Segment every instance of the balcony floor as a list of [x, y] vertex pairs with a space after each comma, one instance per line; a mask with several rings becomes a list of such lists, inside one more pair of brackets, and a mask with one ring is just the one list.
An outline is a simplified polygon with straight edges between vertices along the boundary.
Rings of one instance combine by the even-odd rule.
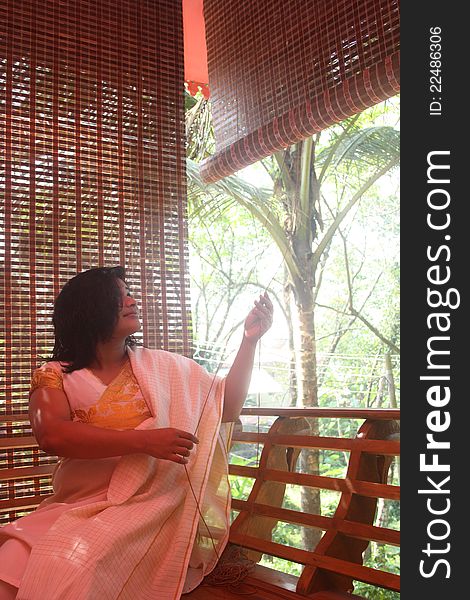
[[217, 586], [201, 585], [192, 592], [183, 596], [181, 600], [240, 600], [245, 597], [250, 600], [300, 600], [305, 597], [314, 600], [362, 600], [359, 596], [334, 592], [320, 592], [307, 596], [302, 596], [295, 592], [297, 578], [287, 574], [282, 573], [257, 565], [253, 574], [247, 577], [242, 583], [235, 587], [231, 587], [224, 585]]

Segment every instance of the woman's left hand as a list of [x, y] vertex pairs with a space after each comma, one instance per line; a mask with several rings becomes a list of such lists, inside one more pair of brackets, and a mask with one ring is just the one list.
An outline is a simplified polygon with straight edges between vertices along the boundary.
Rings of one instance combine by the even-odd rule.
[[271, 326], [273, 321], [273, 305], [266, 291], [264, 294], [260, 296], [259, 301], [254, 301], [255, 307], [250, 312], [247, 317], [244, 324], [245, 338], [249, 341], [255, 343], [266, 333]]

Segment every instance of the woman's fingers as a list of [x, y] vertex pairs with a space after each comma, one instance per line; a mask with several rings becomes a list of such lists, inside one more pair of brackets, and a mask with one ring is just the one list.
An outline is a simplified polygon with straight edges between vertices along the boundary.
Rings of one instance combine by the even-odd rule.
[[174, 462], [184, 464], [188, 464], [188, 459], [191, 454], [190, 450], [185, 447], [181, 446], [175, 448], [173, 453], [169, 455], [168, 459]]
[[273, 305], [266, 291], [264, 294], [260, 295], [258, 303], [263, 306], [267, 307], [270, 311], [271, 310], [273, 309]]
[[176, 441], [176, 443], [180, 446], [184, 447], [187, 449], [192, 450], [195, 444], [191, 441], [188, 439], [182, 438], [178, 438]]
[[171, 461], [179, 463], [187, 463], [189, 457], [194, 450], [199, 441], [195, 435], [186, 431], [173, 428], [158, 428], [144, 432], [143, 431], [145, 452], [157, 458]]
[[178, 456], [180, 458], [175, 462], [187, 463], [188, 459], [195, 444], [199, 443], [197, 437], [190, 433], [182, 430], [176, 430], [176, 439], [175, 441], [176, 447], [174, 450], [174, 456]]
[[175, 449], [175, 453], [184, 457], [189, 457], [190, 455], [190, 451], [188, 448], [184, 447], [179, 447]]
[[255, 301], [255, 305], [257, 309], [261, 311], [264, 315], [268, 316], [272, 316], [273, 310], [273, 306], [271, 301], [267, 294], [265, 293], [266, 294], [260, 296], [259, 301]]
[[182, 438], [182, 439], [190, 441], [190, 442], [198, 444], [199, 442], [198, 438], [192, 434], [188, 432], [181, 430], [175, 430], [178, 438]]
[[170, 455], [169, 454], [168, 460], [169, 460], [176, 463], [182, 464], [186, 464], [188, 463], [188, 459], [178, 454], [174, 453]]
[[273, 305], [267, 293], [268, 292], [265, 292], [262, 298], [266, 306], [271, 310], [273, 310]]

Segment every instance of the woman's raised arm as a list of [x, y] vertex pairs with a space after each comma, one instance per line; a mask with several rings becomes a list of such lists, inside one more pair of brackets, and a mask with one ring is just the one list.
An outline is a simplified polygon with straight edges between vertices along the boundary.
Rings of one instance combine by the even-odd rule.
[[251, 378], [257, 341], [271, 328], [273, 317], [273, 305], [266, 292], [255, 303], [255, 306], [245, 319], [243, 340], [233, 364], [226, 378], [222, 422], [228, 422], [235, 421], [239, 416], [247, 395]]

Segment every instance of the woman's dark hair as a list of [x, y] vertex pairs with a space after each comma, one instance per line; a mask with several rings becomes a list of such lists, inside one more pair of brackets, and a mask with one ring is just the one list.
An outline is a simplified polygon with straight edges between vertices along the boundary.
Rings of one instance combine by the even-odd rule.
[[[110, 339], [117, 323], [122, 305], [121, 293], [117, 280], [125, 280], [125, 271], [122, 266], [93, 268], [75, 276], [66, 283], [57, 297], [54, 304], [53, 321], [55, 336], [55, 344], [50, 361], [54, 360], [67, 363], [64, 367], [64, 372], [69, 373], [88, 366], [96, 359], [96, 344]], [[131, 336], [126, 339], [126, 345], [132, 346], [136, 343], [134, 338]]]

